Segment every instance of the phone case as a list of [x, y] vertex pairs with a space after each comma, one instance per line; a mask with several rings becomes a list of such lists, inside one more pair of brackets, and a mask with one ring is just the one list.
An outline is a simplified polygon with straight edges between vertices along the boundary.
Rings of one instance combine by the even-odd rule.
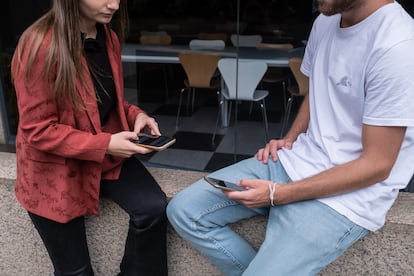
[[[214, 187], [222, 190], [231, 191], [242, 191], [242, 189], [241, 187], [237, 188], [235, 188], [227, 186], [225, 182], [221, 180], [216, 179], [205, 176], [204, 179], [207, 182]], [[236, 184], [233, 185], [236, 186]]]
[[149, 135], [139, 135], [139, 139], [138, 140], [134, 140], [133, 142], [140, 146], [153, 150], [157, 151], [161, 151], [167, 148], [172, 145], [176, 142], [176, 139], [171, 137], [166, 136], [162, 136], [156, 137]]

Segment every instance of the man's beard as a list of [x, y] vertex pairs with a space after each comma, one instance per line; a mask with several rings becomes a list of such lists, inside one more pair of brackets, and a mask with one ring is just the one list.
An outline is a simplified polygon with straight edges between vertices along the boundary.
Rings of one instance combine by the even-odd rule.
[[327, 16], [333, 15], [347, 10], [351, 7], [353, 6], [353, 2], [355, 2], [355, 0], [317, 0], [319, 12]]

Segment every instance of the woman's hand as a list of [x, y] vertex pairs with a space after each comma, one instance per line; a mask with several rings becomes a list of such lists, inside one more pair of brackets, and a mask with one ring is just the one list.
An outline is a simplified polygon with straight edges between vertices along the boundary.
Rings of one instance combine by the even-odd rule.
[[269, 156], [271, 156], [273, 161], [277, 161], [278, 157], [277, 155], [277, 151], [281, 148], [285, 148], [290, 149], [292, 148], [292, 143], [290, 139], [283, 139], [275, 140], [277, 139], [273, 139], [268, 142], [264, 148], [259, 149], [255, 156], [258, 160], [264, 162], [262, 163], [267, 164], [269, 159]]
[[110, 143], [109, 144], [106, 153], [115, 156], [127, 158], [137, 153], [142, 154], [146, 154], [152, 151], [151, 150], [137, 145], [130, 140], [137, 140], [137, 133], [133, 132], [125, 131], [111, 135]]
[[136, 118], [133, 131], [136, 133], [141, 133], [139, 132], [148, 133], [148, 131], [151, 135], [155, 135], [157, 136], [161, 135], [160, 130], [159, 132], [158, 124], [155, 120], [154, 118], [148, 116], [147, 114], [143, 113], [139, 113]]
[[240, 186], [245, 188], [247, 190], [241, 191], [223, 191], [229, 198], [235, 200], [249, 208], [258, 208], [267, 206], [271, 205], [270, 204], [269, 184], [274, 185], [271, 181], [256, 179], [251, 179], [249, 180], [240, 180], [237, 184]]
[[144, 113], [139, 113], [136, 118], [133, 132], [127, 131], [120, 132], [112, 135], [107, 150], [107, 154], [127, 158], [135, 154], [146, 154], [152, 152], [152, 150], [142, 147], [130, 141], [138, 139], [138, 133], [143, 132], [149, 132], [153, 135], [161, 135], [159, 130], [158, 125], [154, 118], [150, 117]]

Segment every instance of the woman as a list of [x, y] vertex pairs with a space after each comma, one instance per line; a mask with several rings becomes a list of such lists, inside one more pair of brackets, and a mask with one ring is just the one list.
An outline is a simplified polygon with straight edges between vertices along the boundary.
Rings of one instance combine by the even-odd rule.
[[[54, 0], [52, 7], [47, 13], [25, 31], [21, 37], [12, 61], [12, 74], [17, 96], [20, 119], [16, 141], [17, 169], [16, 197], [28, 212], [45, 245], [54, 267], [55, 275], [93, 275], [86, 241], [84, 216], [88, 214], [98, 215], [99, 194], [112, 199], [129, 214], [130, 220], [124, 255], [120, 267], [121, 275], [167, 275], [166, 252], [166, 196], [146, 169], [133, 155], [146, 154], [149, 150], [136, 145], [130, 141], [136, 139], [139, 132], [149, 132], [155, 135], [160, 135], [156, 121], [139, 108], [124, 101], [120, 40], [123, 41], [127, 21], [126, 0]], [[110, 28], [111, 19], [116, 15], [111, 26], [117, 26], [116, 32]]]

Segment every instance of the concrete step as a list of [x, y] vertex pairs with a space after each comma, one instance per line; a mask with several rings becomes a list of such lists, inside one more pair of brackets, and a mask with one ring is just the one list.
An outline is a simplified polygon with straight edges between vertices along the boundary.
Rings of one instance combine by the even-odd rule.
[[[324, 269], [320, 274], [325, 276], [336, 275], [414, 275], [414, 193], [400, 193], [399, 197], [387, 217], [387, 222], [383, 229], [375, 233], [371, 233], [351, 247], [347, 252], [336, 261]], [[15, 276], [52, 275], [53, 270], [45, 249], [36, 231], [33, 227], [26, 213], [17, 202], [14, 196], [13, 188], [15, 176], [14, 155], [0, 152], [0, 276]], [[97, 276], [109, 276], [117, 274], [120, 261], [122, 257], [128, 219], [124, 212], [116, 205], [110, 201], [103, 199], [101, 203], [101, 215], [97, 217], [91, 216], [87, 218], [87, 230], [89, 247], [93, 266]], [[168, 230], [168, 254], [169, 276], [187, 276], [222, 275], [215, 267], [177, 235], [171, 227]], [[183, 188], [202, 177], [205, 173], [200, 172], [155, 168], [148, 168], [170, 198]], [[244, 236], [258, 249], [264, 237], [266, 220], [263, 216], [235, 223], [231, 227]]]

